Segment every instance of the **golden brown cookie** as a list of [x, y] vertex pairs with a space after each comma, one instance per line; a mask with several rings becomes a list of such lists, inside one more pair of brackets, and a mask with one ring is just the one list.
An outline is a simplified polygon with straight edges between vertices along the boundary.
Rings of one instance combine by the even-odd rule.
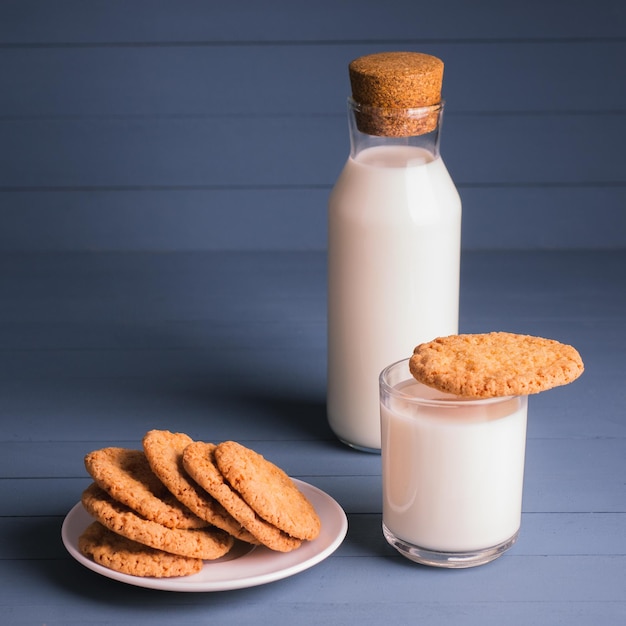
[[184, 433], [174, 433], [164, 430], [151, 430], [144, 435], [143, 442], [144, 451], [152, 470], [177, 500], [183, 504], [196, 515], [241, 540], [251, 543], [258, 543], [254, 537], [248, 532], [226, 511], [224, 507], [190, 478], [183, 465], [183, 452], [188, 445], [193, 443], [193, 439]]
[[535, 394], [557, 386], [568, 384], [580, 376], [584, 369], [583, 361], [575, 348], [551, 339], [503, 332], [493, 332], [485, 334], [466, 334], [443, 337], [416, 347], [409, 363], [410, 372], [419, 382], [442, 391], [470, 398], [483, 398]]
[[214, 453], [217, 467], [228, 482], [243, 498], [246, 502], [259, 516], [291, 536], [304, 540], [311, 540], [316, 538], [320, 532], [321, 522], [313, 506], [291, 479], [283, 470], [253, 450], [233, 441], [225, 441], [218, 445]]
[[153, 548], [174, 554], [207, 560], [214, 560], [226, 554], [234, 544], [234, 538], [223, 531], [216, 528], [194, 529], [172, 529], [143, 518], [127, 507], [113, 499], [94, 483], [83, 492], [81, 500], [84, 507], [90, 515], [108, 529], [129, 539]]
[[108, 447], [93, 451], [85, 456], [85, 467], [96, 483], [112, 497], [135, 511], [145, 518], [171, 528], [200, 528], [208, 526], [208, 522], [195, 515], [176, 499], [152, 471], [143, 451], [116, 447]]
[[111, 531], [98, 522], [94, 522], [87, 527], [78, 540], [78, 547], [81, 553], [100, 565], [119, 572], [135, 576], [159, 578], [185, 576], [197, 573], [202, 569], [203, 563], [202, 559], [176, 555], [151, 548], [126, 538]]
[[183, 461], [186, 470], [201, 487], [222, 504], [227, 511], [245, 528], [263, 544], [273, 550], [284, 552], [290, 551], [302, 545], [300, 539], [291, 537], [269, 522], [261, 518], [246, 502], [225, 480], [216, 464], [214, 454], [216, 447], [213, 443], [195, 442], [184, 448]]

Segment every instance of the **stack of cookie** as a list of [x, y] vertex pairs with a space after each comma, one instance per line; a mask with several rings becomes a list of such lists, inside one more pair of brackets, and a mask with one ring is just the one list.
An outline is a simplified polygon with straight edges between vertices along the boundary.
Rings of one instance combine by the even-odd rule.
[[313, 506], [284, 471], [256, 452], [234, 441], [215, 444], [195, 441], [186, 434], [153, 429], [143, 437], [143, 451], [109, 446], [85, 455], [85, 466], [94, 481], [82, 494], [82, 504], [95, 520], [79, 537], [79, 548], [82, 553], [105, 567], [136, 576], [166, 577], [187, 575], [199, 572], [204, 561], [217, 559], [227, 554], [237, 540], [264, 546], [276, 551], [287, 552], [298, 548], [302, 542], [315, 539], [320, 531], [320, 520]]

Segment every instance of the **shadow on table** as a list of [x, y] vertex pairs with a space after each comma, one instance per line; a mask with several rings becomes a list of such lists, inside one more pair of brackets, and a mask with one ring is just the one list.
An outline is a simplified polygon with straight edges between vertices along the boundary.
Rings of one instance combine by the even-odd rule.
[[129, 585], [98, 574], [86, 568], [76, 561], [66, 552], [61, 539], [62, 517], [47, 517], [36, 519], [30, 519], [28, 525], [18, 526], [6, 535], [5, 539], [12, 544], [15, 553], [33, 555], [29, 558], [16, 561], [18, 570], [13, 571], [13, 579], [23, 579], [29, 588], [36, 589], [36, 596], [32, 600], [33, 605], [48, 606], [62, 606], [63, 615], [73, 615], [71, 623], [80, 623], [78, 619], [84, 619], [84, 624], [97, 622], [97, 611], [106, 611], [107, 619], [111, 619], [117, 610], [123, 611], [124, 618], [128, 619], [134, 611], [139, 611], [145, 620], [152, 611], [155, 615], [163, 608], [175, 606], [185, 613], [191, 613], [198, 608], [253, 601], [272, 587], [278, 588], [282, 581], [246, 589], [209, 593], [175, 593]]

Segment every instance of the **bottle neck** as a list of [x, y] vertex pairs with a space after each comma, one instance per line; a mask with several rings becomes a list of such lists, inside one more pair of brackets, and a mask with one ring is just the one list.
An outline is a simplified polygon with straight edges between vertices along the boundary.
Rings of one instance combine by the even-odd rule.
[[363, 150], [379, 146], [408, 146], [420, 148], [429, 152], [435, 160], [439, 155], [440, 132], [443, 114], [444, 101], [432, 106], [410, 109], [386, 109], [361, 105], [349, 97], [348, 102], [348, 115], [350, 139], [350, 155], [353, 159]]

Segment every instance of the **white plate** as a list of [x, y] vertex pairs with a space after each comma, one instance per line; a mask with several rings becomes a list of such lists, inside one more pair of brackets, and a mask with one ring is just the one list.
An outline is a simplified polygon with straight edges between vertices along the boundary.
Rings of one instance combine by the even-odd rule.
[[321, 533], [315, 540], [305, 542], [296, 550], [286, 553], [276, 552], [262, 546], [252, 546], [238, 541], [228, 555], [215, 561], [206, 561], [201, 572], [189, 576], [173, 578], [154, 578], [133, 576], [117, 572], [97, 564], [78, 551], [78, 538], [93, 520], [80, 503], [76, 504], [67, 515], [62, 526], [62, 540], [69, 553], [84, 566], [106, 577], [135, 586], [179, 592], [209, 592], [238, 589], [260, 585], [288, 577], [314, 566], [332, 554], [341, 544], [347, 532], [347, 519], [344, 511], [334, 499], [319, 489], [305, 482], [293, 479], [315, 508], [321, 520]]

